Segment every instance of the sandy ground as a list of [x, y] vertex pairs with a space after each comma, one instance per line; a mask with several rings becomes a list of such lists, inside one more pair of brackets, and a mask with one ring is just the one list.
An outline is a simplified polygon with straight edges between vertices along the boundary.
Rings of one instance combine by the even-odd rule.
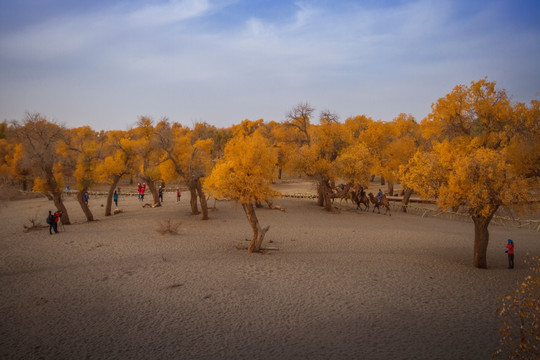
[[[23, 224], [29, 224], [28, 218], [35, 217], [43, 222], [52, 204], [44, 198], [0, 203], [0, 358], [5, 359], [326, 359], [488, 359], [498, 340], [496, 308], [499, 304], [498, 296], [509, 294], [528, 272], [519, 255], [528, 252], [540, 255], [540, 234], [532, 230], [491, 226], [487, 271], [472, 268], [474, 226], [470, 223], [394, 212], [391, 217], [358, 211], [343, 203], [340, 213], [326, 213], [311, 200], [276, 199], [275, 204], [284, 207], [288, 212], [265, 209], [256, 210], [262, 225], [271, 225], [264, 246], [280, 248], [263, 254], [249, 254], [244, 250], [252, 233], [241, 207], [233, 202], [218, 202], [206, 222], [190, 214], [187, 192], [178, 204], [173, 193], [167, 193], [163, 208], [144, 209], [135, 197], [120, 196], [121, 214], [104, 218], [104, 198], [91, 198], [91, 208], [98, 221], [87, 224], [77, 203], [72, 198], [65, 200], [73, 223], [60, 233], [50, 237], [47, 229], [23, 233]], [[508, 236], [516, 242], [516, 270], [507, 269], [505, 246]], [[159, 235], [159, 222], [166, 219], [180, 223], [178, 235]], [[283, 183], [281, 188], [292, 193], [309, 184]]]

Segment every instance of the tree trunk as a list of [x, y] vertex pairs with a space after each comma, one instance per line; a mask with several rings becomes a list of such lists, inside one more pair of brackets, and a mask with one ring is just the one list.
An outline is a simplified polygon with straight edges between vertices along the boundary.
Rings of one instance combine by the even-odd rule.
[[52, 194], [53, 196], [53, 200], [56, 208], [62, 212], [61, 220], [63, 225], [69, 225], [70, 221], [67, 210], [62, 200], [62, 192], [60, 191], [56, 191]]
[[488, 227], [491, 220], [496, 210], [496, 208], [489, 216], [475, 215], [471, 216], [474, 223], [475, 233], [473, 266], [484, 269], [487, 268], [487, 250], [489, 239], [489, 234]]
[[385, 179], [382, 175], [380, 179], [381, 185], [382, 186], [386, 185], [385, 184]]
[[157, 188], [156, 188], [154, 180], [147, 178], [143, 178], [144, 181], [146, 181], [148, 187], [153, 197], [153, 206], [156, 207], [161, 206], [161, 203], [159, 198], [159, 194]]
[[112, 183], [111, 184], [108, 192], [106, 206], [105, 212], [105, 216], [111, 216], [112, 201], [113, 199], [114, 190], [116, 187], [121, 177], [119, 176], [115, 176]]
[[197, 196], [198, 198], [197, 192], [196, 185], [194, 181], [190, 181], [188, 185], [190, 192], [191, 197], [190, 199], [190, 203], [193, 216], [194, 215], [198, 215], [200, 213], [199, 212], [197, 204]]
[[332, 205], [330, 193], [331, 193], [328, 188], [327, 188], [325, 192], [324, 193], [324, 206], [326, 211], [332, 211]]
[[202, 185], [200, 179], [196, 179], [198, 180], [195, 180], [196, 188], [201, 206], [201, 214], [202, 212], [201, 220], [208, 220], [208, 209], [206, 197], [202, 189]]
[[319, 188], [322, 189], [323, 203], [325, 210], [330, 211], [332, 210], [332, 204], [331, 199], [332, 201], [330, 194], [331, 194], [331, 190], [329, 186], [329, 182], [326, 180], [320, 180], [319, 183]]
[[394, 184], [393, 182], [389, 180], [387, 183], [388, 190], [389, 196], [393, 196], [394, 192]]
[[404, 190], [404, 193], [402, 201], [402, 210], [403, 212], [407, 212], [407, 207], [409, 203], [410, 198], [413, 193], [413, 190], [409, 188], [406, 187]]
[[257, 218], [253, 204], [250, 202], [248, 203], [242, 203], [243, 208], [246, 214], [248, 220], [253, 231], [254, 235], [248, 247], [248, 252], [250, 253], [255, 252], [259, 252], [265, 235], [269, 228], [268, 225], [265, 229], [261, 228]]
[[325, 190], [323, 186], [322, 187], [321, 182], [317, 182], [317, 190], [318, 196], [317, 201], [317, 205], [322, 207], [325, 203], [324, 202], [324, 194]]
[[78, 192], [76, 197], [86, 217], [88, 222], [90, 222], [94, 220], [93, 215], [88, 206], [83, 200], [83, 197], [87, 190], [87, 188], [84, 188]]
[[278, 170], [278, 179], [281, 180], [282, 178], [282, 167], [279, 167]]

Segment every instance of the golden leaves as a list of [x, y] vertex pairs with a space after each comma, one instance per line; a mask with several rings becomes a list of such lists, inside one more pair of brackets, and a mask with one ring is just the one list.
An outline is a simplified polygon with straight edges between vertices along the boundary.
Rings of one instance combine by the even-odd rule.
[[256, 132], [248, 136], [240, 133], [233, 137], [226, 145], [223, 159], [219, 160], [209, 176], [203, 180], [203, 188], [217, 198], [223, 198], [239, 200], [242, 204], [257, 200], [264, 200], [274, 195], [274, 193], [270, 188], [271, 181], [277, 160], [277, 156], [275, 151], [261, 134]]
[[438, 204], [444, 208], [464, 205], [473, 216], [489, 217], [500, 205], [518, 210], [522, 209], [533, 196], [531, 190], [539, 184], [526, 174], [535, 174], [540, 154], [539, 135], [532, 136], [535, 141], [524, 141], [519, 139], [530, 138], [532, 133], [539, 133], [527, 119], [537, 113], [535, 107], [528, 108], [522, 104], [516, 105], [516, 110], [513, 109], [504, 91], [495, 90], [495, 84], [484, 79], [467, 86], [460, 85], [432, 106], [432, 113], [422, 123], [422, 130], [425, 137], [431, 139], [431, 144], [423, 154], [417, 153], [406, 166], [401, 169], [404, 184], [416, 190], [421, 196], [437, 198]]

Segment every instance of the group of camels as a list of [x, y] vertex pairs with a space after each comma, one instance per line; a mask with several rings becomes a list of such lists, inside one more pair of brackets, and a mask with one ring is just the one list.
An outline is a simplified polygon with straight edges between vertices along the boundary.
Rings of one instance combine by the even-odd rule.
[[373, 213], [377, 208], [379, 215], [381, 206], [385, 209], [384, 215], [390, 212], [389, 200], [387, 199], [386, 194], [383, 194], [380, 201], [372, 193], [366, 194], [362, 187], [359, 187], [360, 191], [356, 186], [352, 186], [350, 183], [346, 185], [341, 185], [337, 187], [332, 190], [332, 201], [338, 198], [342, 201], [344, 200], [346, 201], [351, 200], [357, 205], [357, 209], [361, 209], [361, 205], [363, 205], [363, 210], [368, 211], [370, 207], [370, 201], [373, 205]]

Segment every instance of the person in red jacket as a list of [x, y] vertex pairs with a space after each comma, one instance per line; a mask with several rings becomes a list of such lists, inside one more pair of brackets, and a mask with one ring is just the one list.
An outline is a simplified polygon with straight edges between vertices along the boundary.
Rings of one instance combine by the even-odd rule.
[[54, 214], [54, 221], [53, 228], [55, 233], [58, 233], [58, 224], [61, 220], [62, 212], [59, 210], [57, 210]]
[[509, 269], [513, 269], [514, 267], [514, 244], [512, 239], [508, 239], [508, 242], [506, 246], [507, 248], [507, 250], [505, 251], [508, 255]]

